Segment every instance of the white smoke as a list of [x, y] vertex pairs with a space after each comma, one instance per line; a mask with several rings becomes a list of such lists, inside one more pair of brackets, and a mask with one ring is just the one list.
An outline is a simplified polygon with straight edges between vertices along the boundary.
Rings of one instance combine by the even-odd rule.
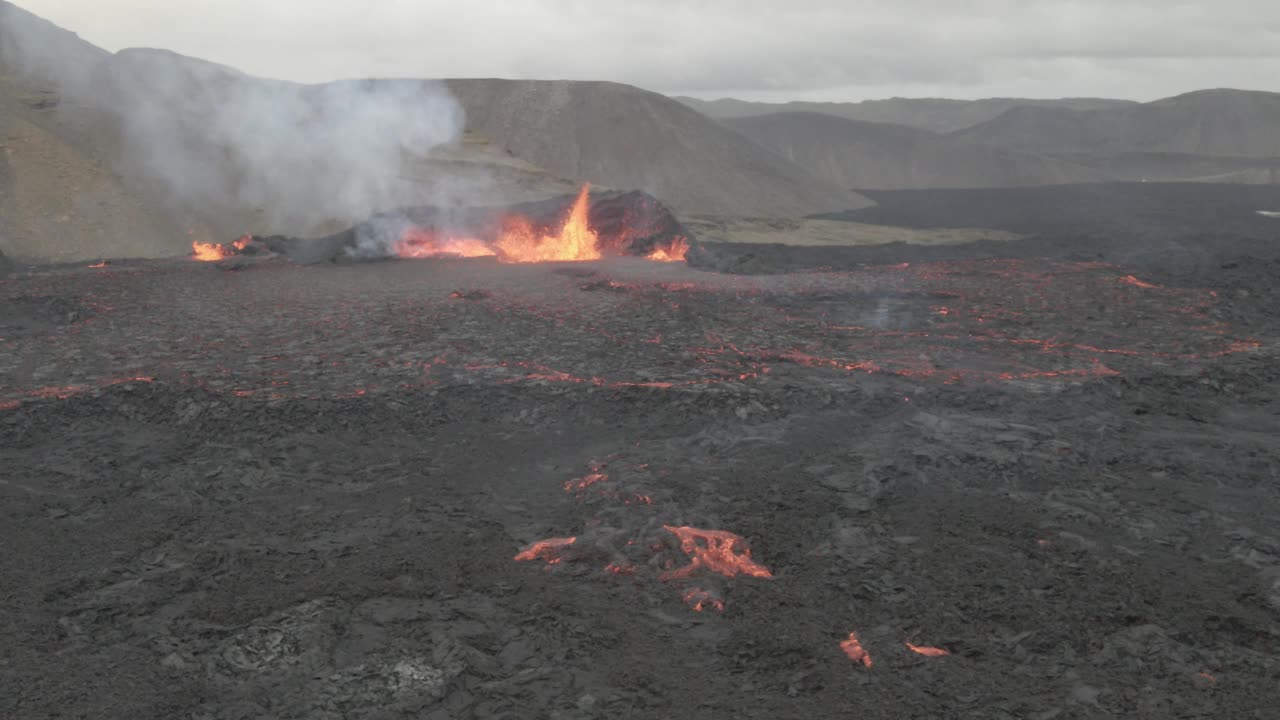
[[309, 86], [250, 78], [223, 67], [151, 51], [131, 51], [115, 56], [104, 86], [112, 89], [126, 144], [126, 153], [145, 175], [161, 180], [181, 206], [219, 200], [233, 207], [262, 209], [273, 227], [301, 233], [310, 224], [326, 218], [347, 223], [415, 199], [403, 177], [406, 164], [435, 147], [458, 139], [464, 126], [464, 112], [442, 83], [430, 81], [348, 81]]
[[323, 221], [351, 224], [371, 214], [403, 205], [429, 202], [406, 168], [433, 148], [459, 139], [464, 126], [464, 112], [443, 83], [432, 81], [343, 81], [314, 86], [252, 78], [234, 69], [157, 50], [126, 50], [112, 56], [45, 22], [7, 4], [0, 4], [0, 54], [7, 66], [54, 84], [63, 96], [62, 109], [98, 113], [112, 125], [121, 144], [113, 159], [121, 174], [144, 187], [146, 195], [176, 214], [256, 213], [262, 222], [258, 230], [295, 234], [314, 232]]

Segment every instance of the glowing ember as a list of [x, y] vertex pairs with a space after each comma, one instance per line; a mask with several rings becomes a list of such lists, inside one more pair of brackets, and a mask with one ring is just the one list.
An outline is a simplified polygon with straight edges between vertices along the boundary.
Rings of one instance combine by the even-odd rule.
[[645, 257], [652, 261], [667, 262], [680, 262], [685, 261], [689, 246], [688, 240], [682, 237], [677, 237], [668, 245], [664, 247], [657, 247]]
[[204, 262], [219, 261], [232, 254], [220, 244], [193, 242], [192, 245], [193, 258], [198, 261]]
[[605, 568], [605, 570], [615, 575], [634, 575], [636, 571], [636, 565], [629, 563], [616, 563], [610, 562]]
[[1120, 282], [1144, 289], [1153, 289], [1159, 287], [1157, 285], [1143, 281], [1132, 275], [1127, 275], [1120, 278]]
[[942, 648], [926, 646], [918, 646], [908, 642], [904, 644], [912, 652], [927, 657], [942, 657], [950, 655], [950, 651], [946, 650]]
[[715, 597], [708, 591], [698, 588], [692, 588], [681, 595], [684, 602], [691, 607], [694, 611], [699, 612], [709, 609], [719, 612], [723, 612], [724, 608], [724, 601]]
[[582, 491], [591, 486], [604, 481], [608, 480], [608, 474], [603, 471], [606, 465], [600, 464], [592, 464], [590, 472], [582, 477], [572, 479], [566, 482], [563, 487], [566, 492], [573, 492]]
[[107, 261], [100, 261], [90, 265], [87, 267], [94, 268], [103, 268], [107, 266]]
[[514, 557], [514, 561], [524, 561], [543, 560], [550, 565], [559, 564], [562, 560], [560, 554], [567, 548], [576, 542], [577, 537], [568, 537], [566, 538], [551, 538], [535, 542], [520, 552]]
[[229, 246], [216, 243], [204, 243], [192, 241], [192, 252], [194, 260], [205, 262], [219, 261], [236, 254], [244, 249], [253, 238], [249, 235], [245, 235], [235, 241]]
[[701, 568], [729, 577], [742, 574], [763, 578], [773, 578], [768, 569], [752, 560], [750, 550], [741, 536], [725, 531], [699, 529], [688, 527], [663, 526], [679, 538], [682, 551], [692, 559], [689, 565], [663, 574], [662, 579], [688, 578]]
[[847, 639], [841, 641], [839, 645], [842, 650], [850, 659], [863, 665], [868, 669], [872, 668], [873, 662], [869, 654], [862, 646], [855, 632], [850, 632]]
[[514, 263], [593, 260], [601, 258], [598, 235], [589, 227], [588, 219], [590, 207], [589, 185], [584, 185], [557, 234], [553, 235], [538, 233], [527, 219], [517, 216], [507, 217], [501, 237], [494, 244], [500, 261]]
[[447, 256], [466, 257], [475, 257], [492, 256], [496, 254], [488, 245], [479, 239], [469, 238], [442, 237], [433, 232], [417, 228], [409, 228], [403, 234], [395, 249], [396, 256], [404, 258], [417, 258]]

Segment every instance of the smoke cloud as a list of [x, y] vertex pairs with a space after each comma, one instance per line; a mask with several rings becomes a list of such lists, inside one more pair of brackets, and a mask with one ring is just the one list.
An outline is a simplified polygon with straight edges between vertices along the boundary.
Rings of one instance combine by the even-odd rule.
[[442, 82], [404, 80], [348, 81], [309, 85], [255, 78], [228, 67], [157, 50], [127, 50], [111, 55], [11, 5], [0, 5], [0, 56], [8, 67], [56, 86], [63, 96], [62, 107], [81, 113], [96, 113], [113, 128], [121, 146], [113, 159], [122, 175], [144, 185], [145, 195], [175, 213], [256, 215], [257, 230], [298, 234], [313, 232], [326, 223], [353, 223], [378, 211], [430, 201], [411, 177], [413, 162], [435, 147], [455, 142], [462, 134], [465, 113]]

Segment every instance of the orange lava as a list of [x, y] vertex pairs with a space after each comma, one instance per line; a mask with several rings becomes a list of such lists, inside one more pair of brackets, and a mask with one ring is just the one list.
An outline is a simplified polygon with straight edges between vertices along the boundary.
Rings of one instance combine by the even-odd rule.
[[207, 243], [193, 242], [192, 245], [193, 258], [198, 261], [205, 262], [219, 261], [232, 254], [223, 246], [216, 243]]
[[842, 650], [850, 659], [863, 665], [868, 669], [872, 668], [873, 662], [869, 654], [862, 646], [855, 632], [850, 632], [847, 639], [841, 641], [839, 645]]
[[634, 575], [636, 572], [636, 565], [629, 563], [623, 563], [621, 564], [612, 562], [605, 566], [605, 570], [615, 575]]
[[1127, 275], [1120, 278], [1120, 282], [1144, 289], [1152, 289], [1160, 287], [1157, 285], [1143, 281], [1132, 275]]
[[646, 256], [646, 259], [653, 261], [666, 262], [680, 262], [685, 261], [689, 246], [688, 240], [682, 237], [677, 237], [668, 246], [656, 248]]
[[107, 261], [99, 261], [99, 262], [92, 264], [87, 267], [91, 268], [103, 268], [107, 266]]
[[576, 200], [557, 233], [553, 235], [539, 233], [526, 218], [515, 216], [507, 217], [502, 234], [493, 245], [501, 262], [520, 263], [593, 260], [602, 258], [598, 235], [589, 227], [590, 187], [587, 183], [581, 190]]
[[908, 642], [905, 644], [908, 649], [914, 653], [927, 657], [942, 657], [950, 655], [950, 651], [946, 650], [942, 648], [926, 646], [918, 646]]
[[718, 612], [723, 612], [724, 608], [724, 601], [715, 597], [708, 591], [698, 588], [692, 588], [681, 595], [683, 599], [695, 612], [701, 612], [708, 609]]
[[577, 537], [569, 537], [565, 538], [550, 538], [535, 542], [520, 552], [514, 557], [514, 561], [524, 561], [543, 560], [550, 565], [559, 564], [562, 560], [560, 553], [576, 542]]
[[494, 250], [481, 240], [473, 238], [442, 237], [433, 232], [417, 228], [409, 228], [403, 234], [395, 249], [395, 255], [404, 258], [417, 258], [447, 256], [471, 257], [495, 256]]
[[665, 529], [679, 537], [682, 551], [692, 559], [689, 565], [663, 574], [662, 580], [690, 577], [701, 568], [729, 577], [741, 574], [763, 578], [773, 578], [768, 569], [751, 559], [750, 550], [742, 537], [726, 531], [697, 529], [689, 527], [676, 527], [664, 525]]
[[566, 492], [573, 492], [582, 491], [591, 486], [604, 481], [608, 480], [608, 474], [604, 472], [605, 464], [591, 464], [591, 471], [584, 476], [572, 479], [564, 483], [563, 487]]
[[253, 238], [249, 235], [245, 235], [235, 241], [229, 246], [217, 243], [210, 243], [192, 242], [192, 252], [194, 260], [205, 262], [219, 261], [236, 254], [244, 249]]

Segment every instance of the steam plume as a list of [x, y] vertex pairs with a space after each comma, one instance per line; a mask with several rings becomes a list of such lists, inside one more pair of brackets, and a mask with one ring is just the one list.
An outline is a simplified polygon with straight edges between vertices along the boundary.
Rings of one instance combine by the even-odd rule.
[[256, 212], [268, 226], [257, 229], [301, 234], [314, 231], [319, 221], [351, 222], [400, 205], [422, 203], [421, 188], [404, 179], [404, 166], [434, 147], [457, 140], [464, 126], [463, 110], [442, 82], [405, 80], [345, 81], [310, 86], [255, 78], [228, 67], [156, 50], [126, 50], [111, 56], [73, 35], [5, 3], [0, 5], [0, 60], [23, 75], [55, 85], [63, 96], [63, 106], [79, 112], [99, 112], [114, 126], [121, 143], [115, 162], [122, 175], [145, 185], [145, 194], [177, 213]]

